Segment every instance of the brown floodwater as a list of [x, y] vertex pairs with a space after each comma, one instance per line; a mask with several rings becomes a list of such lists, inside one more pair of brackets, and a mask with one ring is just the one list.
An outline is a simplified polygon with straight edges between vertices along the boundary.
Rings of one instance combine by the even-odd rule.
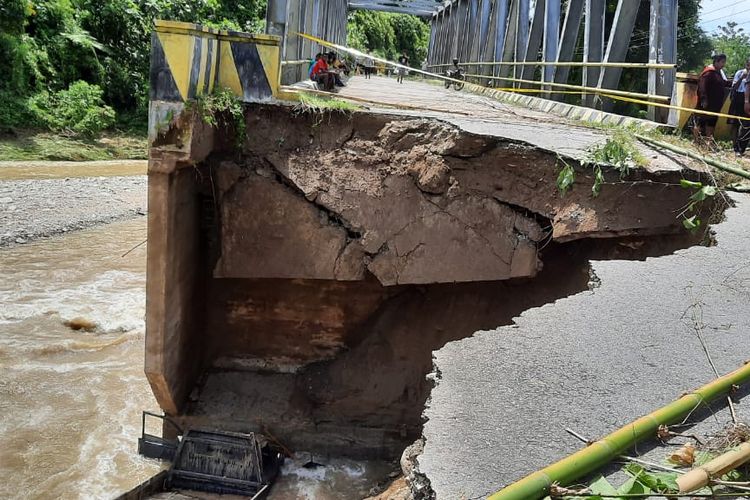
[[104, 177], [145, 175], [147, 170], [147, 160], [107, 160], [105, 161], [89, 161], [85, 162], [65, 161], [0, 161], [0, 179], [5, 180], [38, 179], [47, 179], [81, 177]]
[[[167, 466], [139, 456], [136, 451], [142, 409], [159, 410], [143, 372], [146, 245], [141, 245], [123, 258], [123, 254], [144, 241], [146, 233], [146, 217], [112, 224], [0, 250], [0, 499], [107, 499], [129, 490]], [[392, 462], [361, 462], [318, 456], [313, 459], [326, 465], [308, 469], [309, 455], [302, 453], [286, 462], [281, 477], [271, 491], [272, 499], [343, 499], [362, 498], [396, 468]], [[72, 331], [62, 323], [76, 317], [85, 317], [99, 324], [94, 333]]]
[[[145, 294], [145, 244], [122, 258], [124, 253], [145, 239], [146, 217], [0, 250], [0, 431], [0, 498], [110, 498], [148, 478], [162, 467], [158, 462], [142, 458], [136, 454], [136, 441], [140, 431], [140, 410], [158, 408], [143, 373], [143, 353]], [[62, 325], [64, 321], [79, 316], [87, 317], [99, 325], [95, 333], [73, 331]]]

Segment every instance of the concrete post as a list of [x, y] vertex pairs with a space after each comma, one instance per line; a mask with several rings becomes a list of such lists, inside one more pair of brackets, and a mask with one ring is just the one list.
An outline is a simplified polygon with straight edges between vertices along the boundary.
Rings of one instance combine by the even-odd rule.
[[[583, 14], [584, 0], [568, 0], [568, 3], [560, 43], [556, 60], [559, 62], [571, 62], [578, 40], [581, 20]], [[567, 83], [570, 70], [570, 66], [560, 66], [555, 68], [554, 79], [554, 83]], [[562, 94], [557, 94], [554, 99], [562, 100]]]
[[[602, 62], [604, 54], [606, 0], [586, 0], [585, 11], [584, 49], [583, 62]], [[582, 85], [586, 87], [597, 86], [601, 68], [596, 66], [583, 68], [582, 81]], [[594, 105], [595, 95], [591, 94], [584, 94], [582, 97], [582, 105], [590, 107]]]
[[[672, 64], [676, 63], [677, 42], [678, 0], [651, 0], [651, 8], [649, 50], [649, 63], [665, 63]], [[673, 89], [676, 69], [648, 69], [648, 94], [671, 96]], [[669, 114], [669, 110], [649, 106], [648, 113], [648, 118], [655, 121], [666, 122]]]
[[[543, 40], [545, 24], [545, 14], [546, 0], [536, 0], [532, 20], [525, 52], [524, 62], [538, 61], [538, 53]], [[522, 67], [522, 79], [531, 80], [534, 78], [536, 67], [532, 65], [526, 65]], [[535, 88], [530, 84], [522, 84], [521, 88]]]
[[[543, 43], [543, 61], [548, 62], [552, 62], [556, 61], [559, 45], [559, 38], [561, 7], [561, 0], [545, 0], [546, 7], [545, 10], [545, 23]], [[554, 66], [544, 66], [542, 72], [544, 82], [549, 82], [553, 81], [554, 73]]]
[[[508, 22], [508, 13], [509, 9], [508, 0], [496, 0], [497, 15], [495, 19], [496, 23], [495, 32], [495, 42], [493, 58], [494, 63], [502, 61], [505, 37]], [[499, 66], [493, 66], [493, 75], [499, 75]]]
[[[618, 3], [607, 46], [604, 62], [611, 63], [625, 61], [632, 33], [634, 28], [640, 2], [629, 0], [619, 0]], [[617, 89], [623, 68], [604, 67], [601, 72], [598, 87], [604, 89]], [[602, 110], [610, 111], [613, 104], [611, 99], [601, 98]]]

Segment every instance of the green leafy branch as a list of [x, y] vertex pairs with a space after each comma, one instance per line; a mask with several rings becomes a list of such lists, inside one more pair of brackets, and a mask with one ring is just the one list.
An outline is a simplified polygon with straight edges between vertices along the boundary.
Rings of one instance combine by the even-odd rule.
[[678, 217], [682, 217], [683, 226], [690, 231], [696, 231], [701, 227], [702, 222], [699, 216], [700, 208], [704, 201], [715, 196], [718, 192], [717, 186], [704, 185], [700, 182], [695, 182], [684, 179], [681, 179], [680, 184], [683, 188], [695, 190], [690, 197], [688, 204], [683, 208]]
[[243, 103], [230, 89], [224, 88], [219, 88], [208, 94], [200, 95], [195, 102], [195, 108], [199, 116], [203, 122], [213, 127], [217, 127], [220, 125], [229, 125], [230, 119], [234, 128], [235, 138], [235, 144], [238, 149], [243, 145], [246, 133], [246, 126]]

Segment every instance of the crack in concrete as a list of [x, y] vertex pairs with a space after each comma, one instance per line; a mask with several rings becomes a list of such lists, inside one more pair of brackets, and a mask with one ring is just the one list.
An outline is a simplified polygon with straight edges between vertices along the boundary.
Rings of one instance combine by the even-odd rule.
[[459, 217], [449, 212], [441, 207], [431, 200], [425, 198], [426, 201], [434, 206], [438, 209], [438, 213], [442, 213], [452, 218], [465, 226], [466, 228], [471, 230], [473, 234], [483, 241], [484, 241], [487, 246], [489, 251], [502, 262], [508, 266], [511, 266], [512, 256], [511, 257], [511, 261], [506, 260], [503, 256], [498, 255], [489, 239], [479, 232], [475, 226], [468, 222], [464, 221]]

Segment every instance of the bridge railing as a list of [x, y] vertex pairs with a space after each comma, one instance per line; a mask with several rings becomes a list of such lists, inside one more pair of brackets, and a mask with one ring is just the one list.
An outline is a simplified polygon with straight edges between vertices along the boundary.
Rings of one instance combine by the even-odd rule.
[[[464, 73], [467, 78], [477, 84], [497, 87], [496, 82], [509, 82], [501, 85], [507, 90], [523, 89], [528, 92], [533, 87], [540, 87], [537, 92], [547, 94], [548, 99], [551, 94], [561, 95], [554, 89], [566, 89], [567, 93], [576, 93], [584, 96], [600, 94], [610, 96], [622, 96], [661, 102], [666, 102], [670, 100], [670, 96], [658, 95], [645, 93], [625, 91], [617, 89], [606, 89], [568, 83], [558, 83], [541, 80], [531, 80], [506, 76], [497, 76], [498, 68], [523, 66], [544, 67], [578, 67], [582, 68], [595, 67], [627, 68], [640, 69], [664, 69], [675, 70], [675, 64], [642, 63], [574, 62], [517, 61], [503, 62], [486, 62], [476, 61], [463, 63], [459, 61], [459, 66], [464, 70], [473, 68], [474, 72], [468, 71]], [[429, 70], [439, 74], [452, 67], [453, 63], [427, 65]], [[492, 68], [491, 74], [481, 73], [482, 69], [488, 67]]]
[[[532, 8], [531, 0], [447, 0], [431, 19], [431, 34], [428, 47], [428, 67], [435, 69], [445, 68], [455, 57], [462, 66], [471, 68], [475, 79], [511, 82], [513, 88], [525, 88], [530, 84], [564, 89], [558, 85], [569, 85], [570, 68], [583, 67], [580, 88], [617, 90], [622, 71], [626, 68], [643, 68], [648, 71], [648, 91], [640, 96], [650, 99], [672, 97], [675, 78], [678, 0], [650, 0], [649, 59], [647, 63], [625, 63], [641, 1], [620, 0], [611, 19], [606, 19], [607, 0], [567, 0], [564, 15], [562, 11], [562, 0], [536, 0]], [[595, 99], [594, 93], [584, 92], [581, 101], [583, 105], [611, 111], [612, 103], [607, 99]], [[651, 118], [666, 121], [666, 113], [652, 108], [649, 112]], [[563, 98], [553, 93], [549, 97], [559, 99]], [[541, 74], [537, 81], [536, 74], [540, 66]], [[612, 26], [607, 34], [606, 26]]]

